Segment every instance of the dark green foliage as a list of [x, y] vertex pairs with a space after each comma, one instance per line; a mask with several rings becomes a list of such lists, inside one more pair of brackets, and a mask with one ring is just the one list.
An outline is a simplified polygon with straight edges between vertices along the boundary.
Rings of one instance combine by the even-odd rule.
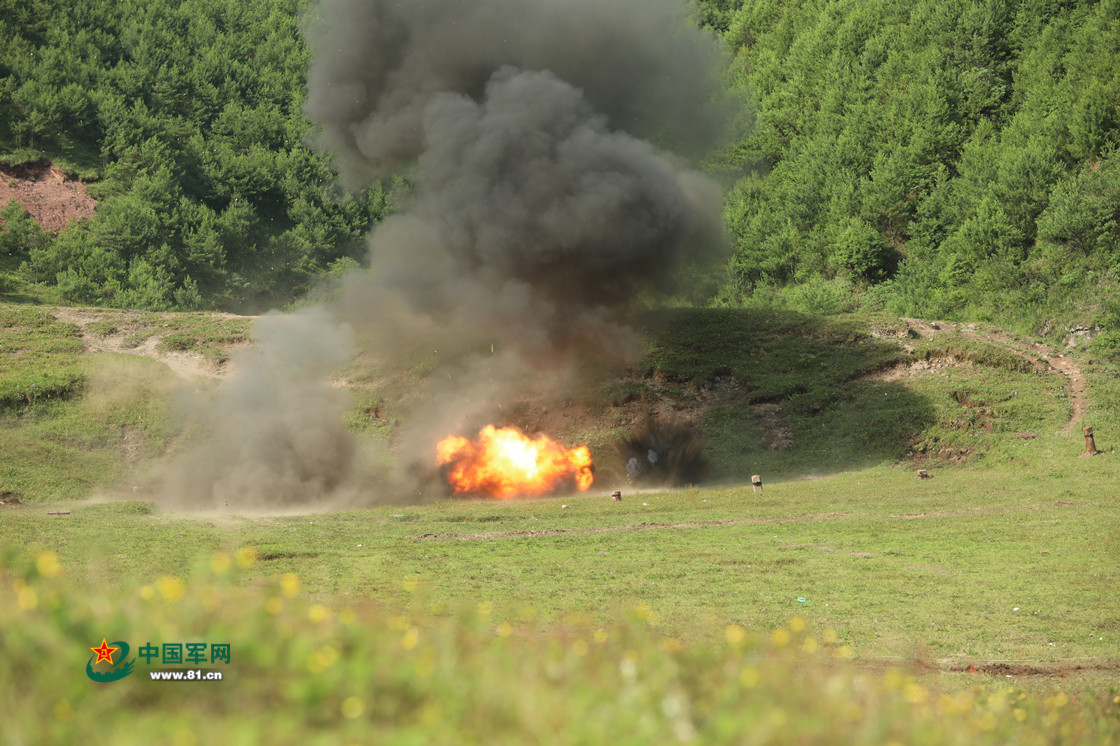
[[47, 235], [23, 244], [26, 271], [34, 281], [56, 283], [65, 301], [162, 310], [214, 306], [252, 308], [282, 302], [305, 290], [309, 282], [337, 258], [360, 255], [363, 235], [385, 212], [386, 198], [380, 187], [354, 197], [336, 191], [326, 158], [310, 152], [304, 142], [310, 126], [301, 113], [309, 53], [298, 31], [304, 0], [188, 0], [183, 3], [85, 0], [81, 2], [0, 0], [0, 30], [6, 43], [0, 54], [0, 151], [7, 161], [48, 157], [67, 170], [95, 180], [90, 191], [100, 202], [94, 218], [52, 239]]
[[[883, 308], [903, 314], [996, 320], [1015, 327], [1055, 328], [1068, 321], [1099, 323], [1101, 303], [1120, 296], [1120, 167], [1116, 163], [1120, 134], [1120, 2], [1078, 0], [694, 0], [692, 21], [718, 32], [736, 56], [728, 85], [752, 91], [759, 124], [712, 167], [741, 169], [744, 176], [730, 186], [724, 210], [735, 248], [721, 302], [757, 308], [774, 300], [803, 310], [844, 311], [863, 287]], [[63, 301], [154, 309], [259, 308], [303, 294], [328, 268], [362, 255], [363, 235], [394, 205], [388, 186], [349, 196], [337, 191], [327, 160], [304, 146], [310, 127], [302, 113], [309, 52], [298, 31], [307, 0], [188, 0], [184, 2], [0, 0], [0, 160], [10, 164], [47, 158], [88, 180], [99, 205], [95, 218], [51, 237], [13, 207], [0, 216], [0, 292], [12, 292], [21, 263], [23, 278], [55, 286]]]
[[744, 0], [708, 0], [696, 3], [696, 22], [702, 27], [712, 28], [720, 32], [726, 31], [735, 13], [743, 4]]
[[30, 217], [17, 200], [13, 199], [0, 213], [0, 258], [8, 262], [25, 257], [31, 252], [43, 250], [50, 242], [50, 236]]
[[725, 41], [736, 54], [735, 70], [757, 98], [758, 128], [730, 151], [732, 161], [752, 170], [730, 191], [725, 212], [736, 246], [724, 302], [752, 306], [767, 289], [839, 277], [874, 287], [873, 297], [902, 314], [996, 319], [1020, 327], [1046, 327], [1053, 318], [1090, 321], [1101, 295], [1116, 295], [1120, 264], [1117, 226], [1120, 204], [1115, 150], [1120, 143], [1120, 57], [1114, 44], [1120, 29], [1120, 3], [1029, 0], [822, 0], [702, 3], [701, 21], [722, 30]]
[[50, 243], [51, 237], [28, 214], [14, 198], [0, 212], [0, 297], [18, 289], [18, 269], [30, 252], [41, 250]]

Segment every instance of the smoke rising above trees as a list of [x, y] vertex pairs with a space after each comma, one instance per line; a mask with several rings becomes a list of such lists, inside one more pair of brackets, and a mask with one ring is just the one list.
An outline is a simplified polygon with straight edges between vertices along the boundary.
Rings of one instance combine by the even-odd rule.
[[695, 29], [683, 16], [687, 6], [677, 0], [620, 0], [608, 4], [591, 0], [505, 0], [409, 2], [325, 0], [310, 10], [307, 35], [313, 56], [308, 76], [307, 117], [323, 126], [321, 145], [336, 156], [335, 165], [351, 187], [408, 166], [424, 149], [422, 122], [430, 99], [443, 93], [460, 93], [479, 100], [493, 73], [508, 66], [527, 71], [547, 71], [582, 91], [593, 110], [607, 116], [609, 127], [647, 140], [653, 137], [673, 151], [691, 154], [712, 147], [735, 105], [722, 86], [724, 54], [715, 35]]
[[623, 342], [612, 312], [628, 303], [637, 289], [669, 287], [684, 262], [709, 258], [723, 249], [718, 186], [665, 147], [696, 153], [726, 127], [732, 108], [723, 96], [719, 74], [725, 62], [715, 38], [688, 25], [676, 0], [610, 3], [549, 0], [489, 0], [479, 3], [400, 3], [329, 0], [314, 9], [308, 35], [314, 55], [308, 78], [307, 115], [323, 126], [319, 144], [333, 153], [340, 177], [353, 189], [405, 168], [415, 189], [400, 213], [385, 220], [371, 235], [372, 296], [396, 295], [413, 312], [455, 324], [482, 327], [537, 359], [571, 348], [616, 347]]

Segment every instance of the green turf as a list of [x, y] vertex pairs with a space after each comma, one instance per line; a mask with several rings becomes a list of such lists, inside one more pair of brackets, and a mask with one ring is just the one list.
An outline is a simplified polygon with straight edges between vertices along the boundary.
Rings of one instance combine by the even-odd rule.
[[[0, 304], [0, 491], [16, 493], [23, 502], [80, 498], [138, 476], [156, 459], [165, 456], [179, 435], [184, 418], [178, 384], [173, 373], [162, 363], [136, 355], [112, 353], [87, 354], [78, 324], [59, 322], [49, 307]], [[131, 334], [141, 341], [159, 335], [161, 351], [189, 349], [220, 365], [228, 358], [232, 346], [246, 342], [251, 320], [206, 314], [155, 314], [85, 309], [96, 319], [85, 324], [85, 333], [98, 338]]]
[[932, 479], [919, 480], [909, 471], [887, 468], [767, 485], [760, 495], [745, 487], [628, 494], [619, 504], [600, 494], [538, 501], [441, 503], [430, 506], [293, 517], [185, 517], [149, 511], [144, 504], [67, 505], [70, 516], [47, 516], [47, 507], [8, 510], [4, 517], [8, 541], [55, 552], [87, 582], [137, 581], [181, 568], [184, 558], [250, 545], [263, 557], [255, 576], [299, 573], [309, 591], [325, 599], [368, 596], [393, 605], [406, 601], [405, 579], [419, 581], [432, 600], [451, 608], [472, 600], [531, 605], [553, 622], [572, 609], [586, 609], [597, 623], [608, 623], [622, 606], [647, 603], [675, 636], [700, 640], [729, 623], [769, 630], [797, 612], [817, 625], [831, 627], [867, 659], [918, 657], [946, 665], [991, 660], [1024, 661], [1063, 668], [1071, 661], [1120, 661], [1120, 607], [1105, 590], [1120, 581], [1115, 530], [1120, 523], [1120, 507], [1105, 497], [1118, 469], [1110, 459], [1071, 460], [1062, 473], [1026, 467], [936, 471]]
[[[1112, 459], [1072, 460], [1062, 475], [1033, 469], [947, 470], [921, 482], [909, 472], [887, 468], [766, 486], [760, 495], [749, 487], [626, 494], [620, 503], [601, 495], [508, 503], [462, 502], [293, 517], [184, 516], [161, 513], [145, 503], [59, 504], [0, 509], [6, 534], [0, 570], [0, 622], [9, 631], [0, 679], [17, 683], [0, 707], [7, 734], [32, 741], [69, 739], [97, 711], [103, 726], [86, 737], [92, 743], [139, 743], [174, 732], [190, 742], [328, 743], [337, 738], [436, 743], [648, 743], [664, 732], [703, 743], [1106, 743], [1120, 735], [1115, 671], [1120, 660], [1116, 528], [1120, 507], [1104, 496], [1118, 469]], [[91, 686], [81, 666], [103, 637], [140, 644], [187, 641], [231, 644], [232, 663], [200, 667], [225, 672], [225, 682], [157, 683], [145, 679], [149, 671], [193, 668], [141, 663], [130, 679]]]
[[[864, 316], [816, 318], [787, 313], [682, 311], [651, 318], [644, 366], [610, 382], [588, 404], [600, 425], [575, 434], [605, 463], [635, 398], [705, 403], [696, 410], [714, 466], [710, 485], [673, 491], [635, 489], [606, 468], [587, 495], [512, 502], [452, 501], [296, 516], [166, 513], [142, 501], [104, 503], [86, 498], [136, 482], [181, 446], [177, 382], [165, 365], [130, 354], [83, 354], [75, 327], [55, 321], [48, 308], [0, 307], [1, 380], [11, 393], [0, 411], [0, 489], [23, 497], [18, 505], [0, 505], [0, 623], [8, 633], [0, 680], [19, 683], [0, 698], [0, 735], [10, 742], [70, 742], [97, 710], [111, 713], [89, 742], [140, 743], [173, 736], [183, 743], [337, 743], [340, 738], [408, 743], [648, 743], [659, 738], [706, 743], [1106, 743], [1117, 738], [1120, 607], [1110, 591], [1120, 583], [1120, 516], [1110, 394], [1119, 378], [1102, 362], [1087, 363], [1100, 458], [1085, 459], [1060, 376], [1038, 373], [1001, 346], [958, 334], [916, 338], [901, 321]], [[134, 641], [226, 640], [238, 651], [228, 684], [91, 683], [81, 668], [102, 637]], [[248, 336], [247, 321], [196, 314], [91, 313], [86, 337], [158, 339], [157, 350], [202, 352], [219, 361]], [[346, 423], [360, 437], [390, 442], [412, 387], [436, 370], [420, 358], [395, 380], [361, 356], [343, 375], [355, 392]], [[763, 493], [742, 484], [755, 472], [764, 475]]]
[[[1117, 689], [1090, 694], [1079, 690], [1034, 691], [1007, 680], [962, 673], [972, 685], [947, 691], [910, 666], [851, 662], [851, 649], [829, 628], [818, 628], [799, 615], [760, 635], [732, 622], [703, 644], [682, 640], [645, 604], [623, 609], [607, 624], [570, 612], [558, 623], [541, 619], [534, 608], [481, 599], [449, 613], [407, 578], [402, 585], [411, 597], [401, 605], [347, 598], [328, 604], [307, 593], [300, 576], [288, 573], [257, 582], [254, 571], [263, 563], [247, 550], [196, 562], [189, 578], [165, 574], [144, 585], [106, 583], [75, 587], [71, 566], [47, 552], [6, 556], [0, 586], [0, 623], [5, 627], [5, 655], [0, 658], [0, 733], [7, 743], [147, 744], [152, 742], [235, 744], [433, 743], [542, 744], [754, 743], [885, 744], [1102, 744], [1120, 737]], [[133, 671], [118, 681], [94, 684], [85, 670], [108, 674], [109, 664], [94, 664], [91, 649], [104, 646], [129, 644]], [[204, 654], [218, 645], [228, 646], [229, 659], [181, 665], [164, 662], [162, 648], [198, 645]], [[152, 681], [152, 672], [221, 674], [222, 681]]]

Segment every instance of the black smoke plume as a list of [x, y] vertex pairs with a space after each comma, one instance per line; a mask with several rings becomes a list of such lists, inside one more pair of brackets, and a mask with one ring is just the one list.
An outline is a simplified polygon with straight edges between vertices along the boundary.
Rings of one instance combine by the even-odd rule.
[[307, 115], [322, 125], [321, 145], [332, 152], [342, 180], [355, 187], [392, 172], [406, 172], [415, 189], [402, 212], [380, 224], [371, 237], [374, 282], [358, 293], [377, 297], [396, 296], [408, 311], [468, 329], [485, 329], [539, 362], [567, 350], [617, 349], [628, 344], [615, 316], [639, 291], [671, 288], [684, 263], [709, 257], [723, 248], [718, 187], [681, 158], [641, 137], [690, 151], [712, 141], [730, 109], [718, 92], [722, 59], [715, 39], [688, 25], [676, 0], [589, 2], [585, 0], [504, 0], [412, 2], [329, 0], [316, 7], [308, 34], [316, 55], [309, 75]]
[[[502, 403], [543, 386], [560, 402], [574, 390], [590, 359], [625, 362], [637, 352], [636, 338], [622, 319], [637, 295], [672, 289], [686, 267], [719, 257], [724, 247], [719, 188], [684, 159], [707, 151], [735, 116], [719, 79], [725, 63], [716, 39], [686, 22], [684, 0], [323, 0], [310, 8], [305, 32], [313, 53], [305, 112], [318, 126], [317, 144], [330, 153], [343, 184], [357, 190], [389, 176], [404, 176], [412, 187], [400, 210], [377, 226], [370, 236], [371, 267], [348, 281], [335, 314], [306, 314], [288, 325], [267, 319], [261, 323], [258, 346], [218, 395], [216, 411], [206, 418], [210, 443], [182, 464], [183, 476], [166, 497], [173, 504], [334, 504], [368, 492], [370, 501], [415, 496], [433, 466], [436, 441], [503, 417]], [[362, 456], [341, 423], [340, 394], [326, 383], [327, 372], [345, 363], [351, 330], [375, 360], [398, 360], [418, 390], [393, 441], [402, 480], [371, 491]]]
[[[716, 38], [691, 26], [684, 16], [685, 0], [322, 0], [309, 12], [307, 37], [315, 56], [308, 77], [307, 116], [322, 125], [322, 146], [335, 155], [342, 179], [353, 188], [408, 167], [426, 147], [424, 122], [432, 99], [451, 92], [480, 100], [494, 72], [509, 67], [525, 71], [547, 71], [582, 92], [591, 108], [607, 117], [609, 127], [645, 139], [655, 139], [686, 156], [705, 152], [716, 142], [736, 107], [721, 91], [720, 75], [725, 63]], [[523, 100], [529, 107], [540, 101], [532, 97]]]

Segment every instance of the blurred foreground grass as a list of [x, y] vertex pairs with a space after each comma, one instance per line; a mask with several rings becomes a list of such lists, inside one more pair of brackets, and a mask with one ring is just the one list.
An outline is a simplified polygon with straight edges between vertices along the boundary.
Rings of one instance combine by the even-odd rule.
[[[6, 744], [76, 743], [275, 744], [409, 743], [565, 744], [726, 743], [777, 744], [1100, 744], [1120, 742], [1120, 691], [1037, 694], [1005, 686], [975, 686], [947, 694], [901, 668], [857, 668], [833, 631], [810, 629], [800, 616], [762, 636], [730, 624], [716, 640], [686, 642], [664, 633], [655, 612], [636, 605], [605, 626], [577, 613], [545, 628], [532, 607], [502, 607], [487, 601], [450, 610], [425, 595], [423, 586], [405, 580], [409, 600], [401, 606], [324, 604], [306, 596], [294, 573], [242, 584], [258, 556], [250, 548], [200, 559], [187, 578], [164, 574], [145, 583], [88, 587], [75, 585], [55, 553], [7, 550], [0, 560], [0, 626], [4, 631], [4, 653], [0, 658], [0, 741]], [[152, 681], [148, 673], [169, 668], [139, 659], [132, 674], [114, 683], [94, 683], [82, 669], [102, 639], [129, 641], [133, 652], [146, 643], [229, 643], [230, 662], [201, 666], [223, 672], [223, 681]]]

